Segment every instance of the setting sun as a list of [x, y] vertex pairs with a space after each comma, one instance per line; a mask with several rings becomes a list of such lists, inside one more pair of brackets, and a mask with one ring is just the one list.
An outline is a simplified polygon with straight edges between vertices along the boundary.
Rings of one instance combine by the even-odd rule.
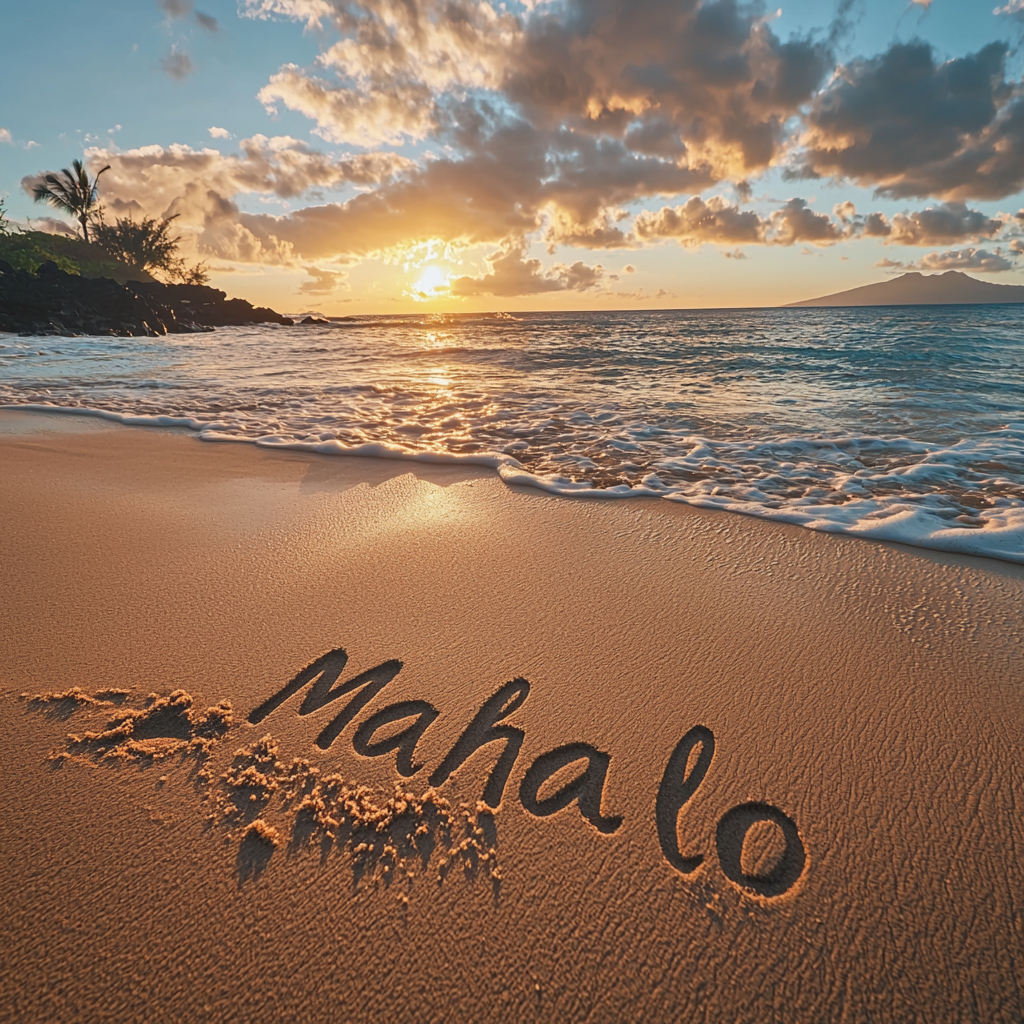
[[418, 301], [425, 301], [446, 296], [450, 289], [450, 275], [437, 266], [433, 265], [425, 268], [420, 278], [412, 287], [411, 296]]

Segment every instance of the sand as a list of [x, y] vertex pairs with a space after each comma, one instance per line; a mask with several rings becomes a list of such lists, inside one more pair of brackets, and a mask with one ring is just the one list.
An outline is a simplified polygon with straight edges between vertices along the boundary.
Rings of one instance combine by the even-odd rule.
[[490, 471], [205, 444], [182, 432], [122, 427], [84, 418], [0, 412], [0, 739], [0, 1018], [21, 1021], [139, 1020], [912, 1022], [1019, 1021], [1024, 1015], [1024, 816], [1023, 569], [1008, 564], [885, 545], [648, 499], [602, 502], [507, 488]]

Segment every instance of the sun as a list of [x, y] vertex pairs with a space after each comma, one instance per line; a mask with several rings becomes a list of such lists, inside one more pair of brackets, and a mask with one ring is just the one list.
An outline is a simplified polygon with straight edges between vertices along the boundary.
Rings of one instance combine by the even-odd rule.
[[411, 296], [418, 301], [426, 301], [448, 295], [450, 288], [450, 275], [434, 264], [426, 267], [418, 281], [412, 285]]

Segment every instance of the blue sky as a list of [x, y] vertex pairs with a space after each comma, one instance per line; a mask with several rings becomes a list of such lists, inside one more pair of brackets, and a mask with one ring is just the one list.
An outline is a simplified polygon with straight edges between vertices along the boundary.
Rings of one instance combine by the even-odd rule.
[[[0, 91], [0, 191], [13, 218], [49, 216], [26, 195], [22, 180], [86, 154], [95, 169], [110, 161], [103, 194], [109, 216], [174, 214], [189, 258], [205, 260], [224, 289], [288, 309], [375, 313], [418, 306], [443, 310], [771, 304], [855, 286], [902, 269], [962, 268], [1008, 284], [1024, 281], [1014, 244], [1022, 200], [1015, 176], [998, 185], [969, 176], [935, 178], [909, 158], [887, 178], [852, 151], [836, 164], [822, 155], [838, 138], [833, 122], [812, 112], [842, 98], [833, 86], [836, 67], [861, 67], [844, 102], [870, 132], [868, 61], [916, 39], [930, 44], [935, 72], [1003, 41], [999, 115], [962, 135], [962, 151], [989, 145], [999, 117], [1008, 123], [1021, 85], [1021, 13], [995, 14], [990, 3], [937, 0], [928, 5], [882, 0], [853, 3], [838, 23], [836, 3], [784, 0], [781, 13], [739, 5], [648, 0], [641, 15], [618, 23], [615, 3], [496, 4], [468, 38], [458, 35], [434, 0], [413, 3], [432, 36], [417, 50], [390, 0], [243, 0], [243, 7], [220, 0], [142, 0], [84, 5], [55, 0], [44, 22], [28, 4], [5, 11]], [[803, 93], [768, 105], [750, 100], [749, 74], [722, 85], [727, 61], [743, 58], [767, 81], [812, 60], [819, 76]], [[750, 132], [779, 124], [771, 154], [737, 156], [728, 110], [742, 104]], [[705, 64], [700, 48], [680, 57], [702, 18], [733, 16], [718, 65]], [[629, 140], [669, 125], [675, 149], [637, 149]], [[536, 84], [566, 69], [578, 97], [540, 93]], [[376, 50], [359, 35], [372, 22], [390, 41]], [[940, 232], [914, 216], [929, 209], [949, 213]], [[511, 170], [512, 163], [533, 146], [541, 163]], [[665, 24], [680, 31], [677, 50], [665, 49]], [[809, 129], [829, 137], [810, 158]], [[807, 43], [798, 61], [784, 47], [792, 38]], [[864, 218], [881, 214], [889, 234], [879, 234]], [[564, 50], [549, 57], [545, 41], [553, 32]], [[832, 212], [852, 202], [857, 221]], [[621, 48], [621, 67], [605, 70]], [[355, 10], [363, 29], [345, 18]]]

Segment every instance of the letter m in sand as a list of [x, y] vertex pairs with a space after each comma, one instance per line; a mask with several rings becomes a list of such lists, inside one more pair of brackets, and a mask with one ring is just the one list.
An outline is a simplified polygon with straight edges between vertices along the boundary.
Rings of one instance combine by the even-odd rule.
[[305, 696], [298, 713], [303, 716], [313, 713], [347, 694], [359, 691], [322, 730], [315, 740], [317, 746], [326, 751], [355, 716], [401, 671], [403, 664], [400, 660], [389, 660], [356, 676], [344, 683], [337, 682], [348, 660], [346, 650], [338, 648], [323, 655], [304, 668], [279, 691], [251, 712], [248, 717], [250, 724], [257, 724], [305, 687], [310, 686], [309, 692]]

